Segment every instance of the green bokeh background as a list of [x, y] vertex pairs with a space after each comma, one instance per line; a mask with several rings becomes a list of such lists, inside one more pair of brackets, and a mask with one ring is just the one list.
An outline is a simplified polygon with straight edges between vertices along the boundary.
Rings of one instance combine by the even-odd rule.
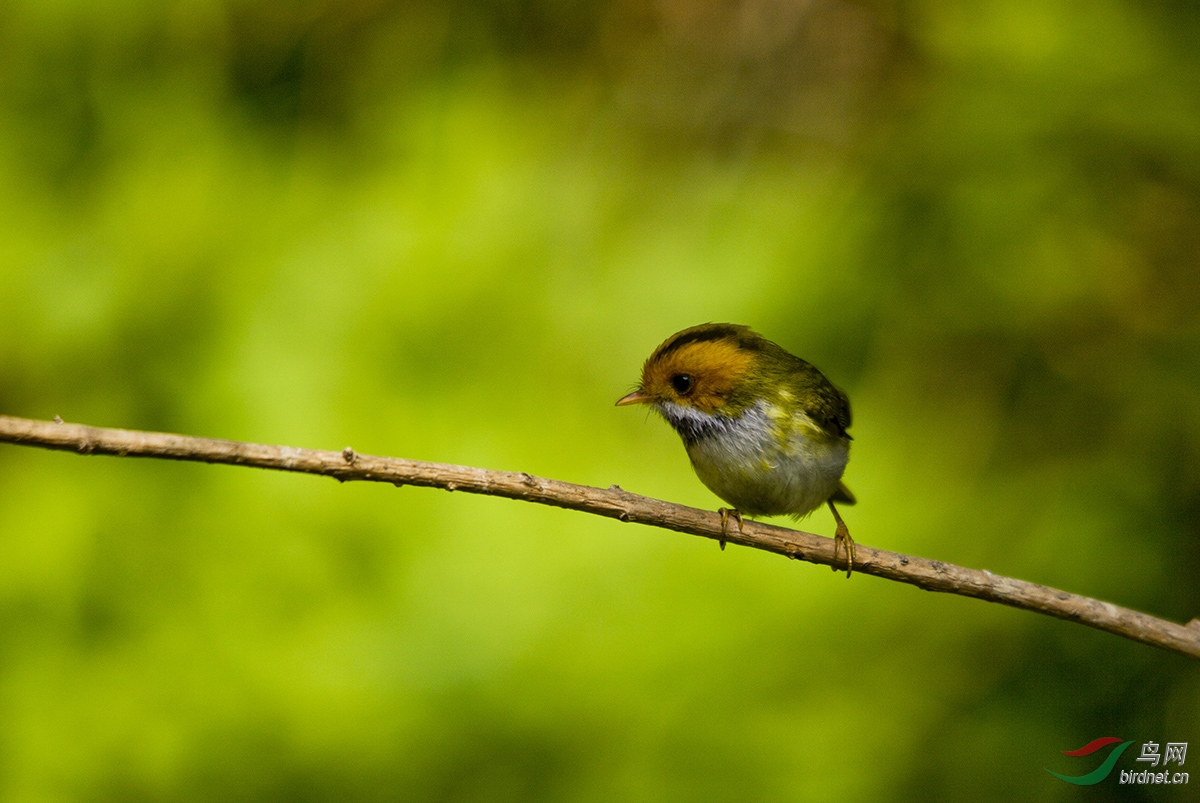
[[[0, 413], [463, 463], [627, 489], [705, 508], [720, 504], [693, 476], [676, 436], [661, 422], [612, 405], [662, 338], [699, 321], [742, 321], [816, 364], [855, 401], [854, 450], [846, 479], [861, 501], [845, 515], [859, 542], [992, 570], [1186, 621], [1200, 614], [1200, 15], [1191, 2], [737, 2], [278, 0], [13, 0], [0, 6]], [[785, 560], [684, 536], [516, 502], [220, 467], [100, 458], [0, 447], [0, 799], [16, 801], [1186, 800], [1197, 788], [1070, 787], [1042, 769], [1081, 775], [1097, 764], [1058, 753], [1107, 735], [1139, 743], [1200, 740], [1200, 663], [1064, 622]], [[803, 526], [831, 534], [824, 511]]]

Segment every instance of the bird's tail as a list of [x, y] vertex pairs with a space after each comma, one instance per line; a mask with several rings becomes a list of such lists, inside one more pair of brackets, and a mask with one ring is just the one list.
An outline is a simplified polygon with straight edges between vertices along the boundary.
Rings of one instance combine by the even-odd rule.
[[829, 501], [850, 505], [856, 505], [856, 499], [852, 492], [843, 483], [839, 481], [838, 488], [831, 497]]

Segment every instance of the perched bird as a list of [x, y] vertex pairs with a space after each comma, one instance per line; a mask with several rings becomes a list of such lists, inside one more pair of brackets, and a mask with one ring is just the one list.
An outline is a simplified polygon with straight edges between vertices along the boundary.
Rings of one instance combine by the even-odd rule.
[[724, 532], [731, 514], [742, 528], [742, 514], [751, 516], [787, 514], [799, 518], [827, 503], [836, 521], [834, 558], [843, 544], [847, 554], [847, 577], [853, 572], [855, 545], [834, 503], [855, 504], [855, 498], [840, 480], [849, 458], [851, 413], [847, 395], [833, 386], [818, 369], [742, 325], [711, 322], [680, 331], [661, 344], [645, 362], [637, 389], [617, 401], [616, 405], [649, 404], [679, 433], [699, 480], [734, 510], [720, 509]]

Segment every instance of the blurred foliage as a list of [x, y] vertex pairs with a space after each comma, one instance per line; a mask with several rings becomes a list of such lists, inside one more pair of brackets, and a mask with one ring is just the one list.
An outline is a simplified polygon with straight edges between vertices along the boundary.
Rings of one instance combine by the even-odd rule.
[[[855, 401], [851, 529], [860, 542], [990, 569], [1186, 621], [1200, 612], [1200, 10], [1184, 2], [717, 2], [249, 0], [12, 0], [0, 12], [0, 412], [19, 415], [449, 461], [530, 472], [715, 507], [666, 425], [613, 406], [653, 347], [673, 331], [708, 319], [744, 322], [822, 367]], [[0, 798], [26, 800], [1182, 800], [1178, 789], [1100, 785], [1080, 792], [1042, 771], [1086, 772], [1059, 754], [1105, 734], [1138, 741], [1200, 741], [1200, 667], [1194, 662], [1063, 622], [786, 561], [578, 514], [423, 490], [349, 486], [239, 469], [104, 459], [3, 447], [0, 462]], [[805, 526], [832, 532], [822, 513]]]

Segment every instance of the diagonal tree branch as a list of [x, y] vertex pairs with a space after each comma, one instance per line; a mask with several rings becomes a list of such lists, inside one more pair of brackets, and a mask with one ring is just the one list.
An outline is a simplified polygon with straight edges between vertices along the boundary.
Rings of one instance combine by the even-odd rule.
[[[372, 481], [498, 496], [566, 508], [752, 547], [812, 563], [841, 567], [844, 560], [835, 559], [833, 539], [748, 520], [740, 533], [733, 527], [724, 535], [719, 514], [634, 494], [614, 486], [602, 489], [512, 472], [358, 454], [348, 447], [339, 452], [266, 445], [151, 432], [114, 429], [0, 416], [0, 442], [92, 454], [145, 457], [238, 465], [329, 476], [342, 481]], [[926, 590], [959, 594], [1072, 621], [1140, 642], [1200, 659], [1200, 618], [1185, 626], [1104, 602], [1015, 579], [932, 560], [857, 545], [855, 571], [917, 586]]]

